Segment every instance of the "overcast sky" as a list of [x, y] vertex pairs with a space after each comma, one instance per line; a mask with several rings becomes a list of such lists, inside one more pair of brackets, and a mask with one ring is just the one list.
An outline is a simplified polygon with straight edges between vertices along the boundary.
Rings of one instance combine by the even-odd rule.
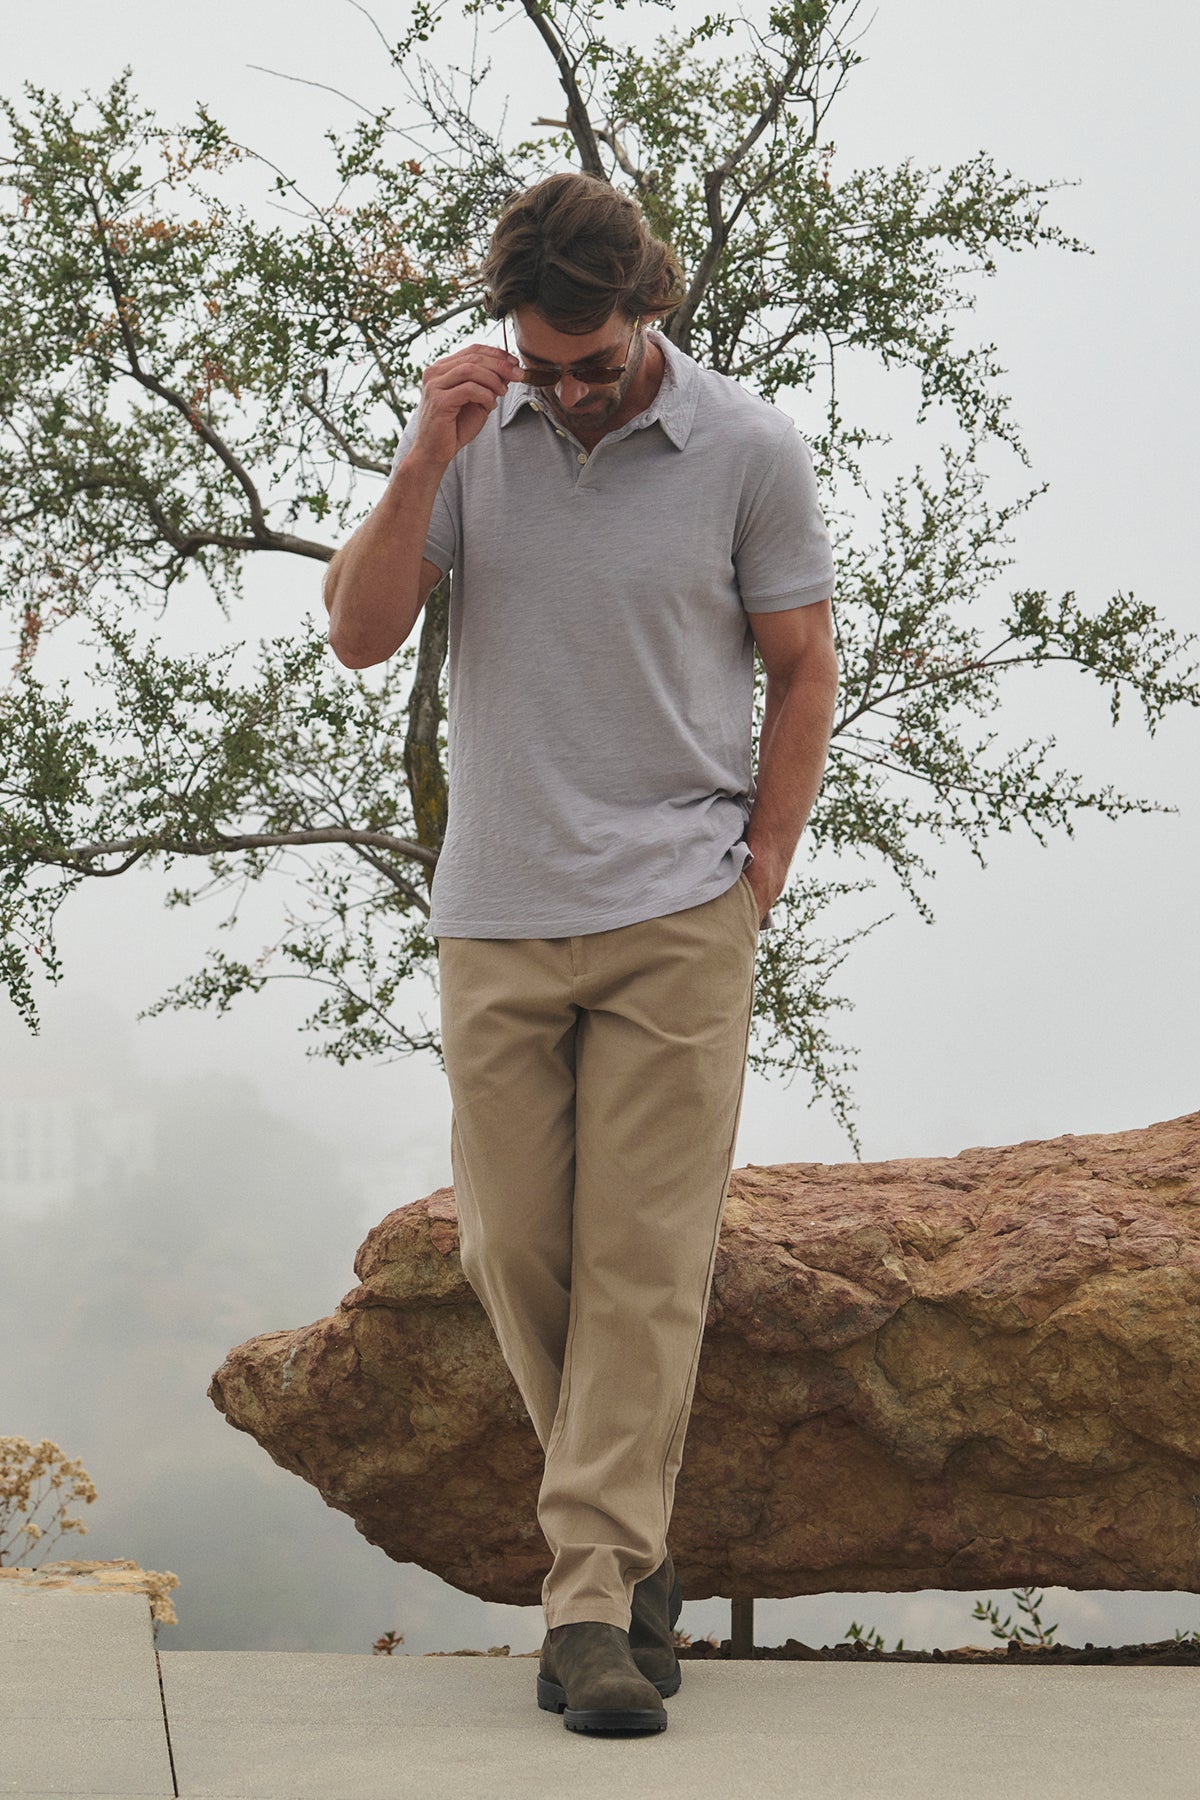
[[[946, 169], [982, 150], [1020, 177], [1077, 182], [1052, 195], [1047, 218], [1093, 247], [1089, 257], [1047, 246], [1007, 258], [956, 323], [961, 342], [995, 345], [1032, 467], [1003, 452], [988, 458], [993, 508], [1048, 480], [1050, 488], [1017, 522], [1003, 589], [1074, 590], [1089, 611], [1130, 590], [1181, 631], [1194, 629], [1196, 247], [1188, 223], [1196, 173], [1193, 78], [1197, 25], [1184, 0], [1162, 0], [1129, 31], [1127, 10], [1086, 1], [892, 4], [859, 14], [864, 56], [826, 122], [839, 170], [903, 161]], [[1143, 1126], [1197, 1108], [1197, 715], [1170, 714], [1152, 740], [1130, 700], [1113, 731], [1106, 696], [1077, 670], [1058, 668], [1002, 683], [999, 749], [1054, 734], [1048, 764], [1078, 771], [1082, 786], [1156, 800], [1178, 811], [1111, 821], [1085, 814], [1044, 848], [1022, 827], [985, 845], [986, 870], [959, 844], [918, 843], [938, 878], [922, 888], [937, 918], [930, 927], [885, 877], [854, 921], [896, 915], [853, 950], [833, 982], [854, 1004], [830, 1028], [856, 1051], [856, 1118], [867, 1159], [954, 1153], [967, 1146]], [[308, 1057], [297, 1027], [313, 1000], [284, 983], [221, 1020], [185, 1013], [134, 1024], [135, 1013], [200, 965], [224, 907], [163, 911], [164, 877], [152, 871], [78, 893], [59, 918], [65, 982], [39, 995], [48, 1030], [41, 1045], [4, 1032], [6, 1066], [54, 1068], [58, 1045], [79, 1034], [85, 1087], [121, 1043], [130, 1086], [212, 1094], [217, 1077], [327, 1160], [338, 1202], [329, 1253], [340, 1261], [307, 1317], [330, 1309], [352, 1283], [351, 1259], [367, 1223], [449, 1179], [449, 1096], [434, 1063], [346, 1068]], [[68, 95], [100, 91], [130, 62], [137, 96], [164, 120], [184, 120], [201, 98], [232, 132], [328, 198], [334, 183], [325, 132], [402, 95], [368, 16], [351, 3], [302, 10], [270, 0], [225, 0], [170, 15], [143, 3], [107, 7], [43, 0], [41, 7], [5, 8], [3, 92], [20, 103], [23, 79]], [[801, 1077], [787, 1088], [750, 1074], [735, 1164], [851, 1158], [848, 1138]], [[948, 420], [912, 425], [914, 383], [855, 375], [853, 416], [895, 434], [888, 466], [935, 468]], [[262, 637], [322, 614], [317, 567], [265, 559], [249, 573], [241, 631]], [[544, 55], [529, 23], [517, 15], [486, 40], [510, 86], [509, 134], [559, 105]], [[1063, 1597], [1058, 1615], [1092, 1637], [1199, 1623], [1172, 1596]], [[966, 1596], [924, 1595], [854, 1604], [909, 1643], [966, 1641]], [[852, 1614], [840, 1599], [764, 1605], [771, 1632], [839, 1636]], [[453, 1614], [492, 1640], [532, 1648], [541, 1614], [482, 1607]], [[176, 593], [191, 643], [224, 640], [228, 630], [198, 580]], [[613, 33], [646, 42], [669, 21], [659, 8], [613, 13]], [[246, 951], [269, 940], [279, 916], [271, 894], [247, 909]], [[315, 1524], [311, 1493], [304, 1517], [352, 1560], [364, 1550], [344, 1519]], [[684, 1629], [726, 1628], [727, 1610], [715, 1603], [688, 1609]], [[51, 1391], [39, 1413], [0, 1428], [50, 1436]], [[408, 8], [382, 5], [372, 11], [386, 37], [400, 35]], [[429, 1648], [442, 1647], [439, 1582], [429, 1584]], [[820, 405], [799, 395], [787, 403], [802, 431]], [[119, 1545], [101, 1551], [98, 1516], [86, 1554], [138, 1554]], [[685, 3], [673, 15], [688, 23], [705, 8]], [[430, 988], [414, 997], [414, 1011], [437, 1004]], [[260, 1184], [246, 1163], [247, 1207]], [[246, 1440], [244, 1470], [263, 1454]], [[848, 880], [879, 871], [855, 862]]]

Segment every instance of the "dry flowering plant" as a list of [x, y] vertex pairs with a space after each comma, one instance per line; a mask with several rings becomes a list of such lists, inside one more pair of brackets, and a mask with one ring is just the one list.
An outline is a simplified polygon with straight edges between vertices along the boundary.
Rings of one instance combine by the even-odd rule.
[[[46, 1548], [69, 1530], [86, 1534], [87, 1528], [78, 1517], [69, 1517], [66, 1508], [77, 1499], [89, 1505], [97, 1498], [95, 1486], [79, 1460], [68, 1459], [56, 1444], [45, 1437], [34, 1445], [21, 1436], [0, 1436], [0, 1564], [19, 1562], [33, 1544], [43, 1542], [44, 1526], [32, 1516], [52, 1494], [57, 1495], [57, 1508], [47, 1522], [58, 1529]], [[18, 1524], [17, 1515], [28, 1515]]]
[[[161, 1625], [178, 1623], [169, 1592], [180, 1585], [176, 1574], [142, 1569], [137, 1562], [121, 1558], [104, 1561], [56, 1561], [22, 1566], [19, 1559], [37, 1542], [48, 1547], [68, 1530], [88, 1531], [79, 1518], [68, 1516], [67, 1507], [76, 1499], [90, 1505], [97, 1497], [96, 1488], [79, 1460], [68, 1459], [58, 1445], [45, 1437], [34, 1446], [24, 1437], [0, 1435], [0, 1575], [53, 1587], [80, 1585], [114, 1591], [141, 1592], [148, 1596], [155, 1640]], [[55, 1536], [47, 1539], [44, 1524], [32, 1516], [51, 1494], [58, 1494], [56, 1510], [44, 1523], [57, 1528]]]

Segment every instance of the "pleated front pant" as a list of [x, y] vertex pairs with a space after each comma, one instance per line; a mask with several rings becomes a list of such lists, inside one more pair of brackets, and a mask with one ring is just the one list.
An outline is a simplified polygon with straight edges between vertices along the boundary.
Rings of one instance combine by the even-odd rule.
[[553, 1559], [541, 1591], [547, 1627], [590, 1619], [629, 1629], [632, 1587], [664, 1560], [741, 1109], [755, 979], [759, 906], [744, 870], [729, 889], [702, 905], [617, 928], [559, 939], [438, 938], [441, 1037], [453, 1108], [451, 1151], [463, 1270], [486, 1311], [545, 1454], [537, 1517]]

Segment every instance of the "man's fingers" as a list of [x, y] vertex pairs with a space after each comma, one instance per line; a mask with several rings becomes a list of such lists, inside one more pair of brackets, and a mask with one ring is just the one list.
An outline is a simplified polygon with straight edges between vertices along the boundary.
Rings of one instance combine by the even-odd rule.
[[464, 380], [456, 389], [456, 395], [462, 396], [466, 401], [477, 400], [490, 408], [494, 406], [499, 396], [494, 390], [479, 383]]
[[482, 345], [467, 345], [430, 366], [437, 367], [452, 364], [468, 358], [476, 359], [485, 358], [501, 367], [507, 366], [520, 367], [518, 359], [498, 346]]
[[517, 377], [520, 366], [514, 358], [507, 357], [503, 351], [495, 351], [485, 362], [479, 350], [492, 351], [492, 347], [483, 346], [450, 356], [430, 366], [424, 373], [423, 385], [444, 390], [471, 378], [497, 382], [497, 393], [503, 393], [509, 382]]
[[461, 348], [429, 365], [425, 372], [426, 376], [460, 370], [465, 365], [472, 365], [478, 369], [491, 366], [506, 377], [521, 367], [519, 361], [495, 344], [466, 344]]
[[422, 374], [422, 425], [417, 438], [447, 463], [478, 434], [507, 391], [509, 383], [520, 378], [520, 366], [514, 358], [496, 345], [468, 345], [430, 364]]
[[458, 368], [429, 373], [424, 383], [426, 391], [433, 390], [440, 395], [452, 392], [465, 385], [486, 384], [489, 391], [499, 396], [506, 391], [507, 383], [503, 374], [495, 370], [467, 364]]

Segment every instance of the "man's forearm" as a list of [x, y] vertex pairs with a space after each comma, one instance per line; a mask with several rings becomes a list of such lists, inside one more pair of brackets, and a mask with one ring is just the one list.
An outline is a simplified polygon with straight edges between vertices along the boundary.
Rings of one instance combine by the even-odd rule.
[[410, 450], [392, 474], [377, 504], [328, 565], [323, 584], [323, 597], [330, 617], [329, 642], [340, 662], [351, 668], [369, 667], [388, 659], [407, 640], [421, 611], [423, 549], [444, 467]]
[[837, 667], [822, 663], [808, 672], [801, 668], [786, 684], [768, 678], [754, 801], [745, 837], [773, 899], [782, 891], [801, 832], [809, 817], [823, 779], [834, 720], [838, 679]]

